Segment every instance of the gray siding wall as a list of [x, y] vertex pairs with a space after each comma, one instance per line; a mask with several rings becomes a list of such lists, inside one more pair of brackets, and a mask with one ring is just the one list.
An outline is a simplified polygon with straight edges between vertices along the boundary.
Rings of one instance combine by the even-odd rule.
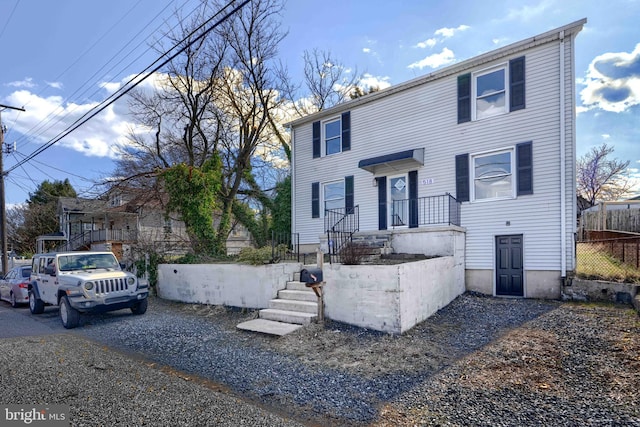
[[[477, 121], [457, 124], [457, 73], [351, 109], [351, 151], [316, 159], [312, 158], [312, 123], [307, 123], [293, 129], [295, 161], [294, 174], [295, 195], [294, 212], [294, 231], [300, 233], [300, 243], [317, 243], [324, 226], [322, 199], [320, 218], [311, 219], [311, 183], [330, 181], [354, 174], [355, 204], [360, 206], [360, 231], [376, 230], [378, 225], [377, 189], [373, 184], [374, 175], [358, 168], [358, 160], [416, 148], [425, 148], [424, 166], [415, 167], [418, 171], [418, 198], [449, 193], [455, 196], [455, 154], [471, 154], [511, 147], [522, 142], [533, 141], [534, 194], [513, 199], [462, 203], [462, 226], [467, 228], [466, 269], [494, 269], [494, 236], [506, 234], [524, 234], [524, 267], [528, 270], [559, 270], [561, 266], [561, 215], [565, 216], [569, 224], [575, 223], [575, 158], [573, 41], [568, 37], [565, 44], [566, 124], [566, 212], [561, 212], [560, 193], [560, 43], [556, 41], [529, 49], [461, 73], [476, 71], [506, 62], [515, 57], [526, 55], [526, 109]], [[567, 268], [572, 270], [573, 230], [571, 226], [566, 230], [567, 244]], [[433, 177], [433, 184], [422, 185], [420, 180]]]

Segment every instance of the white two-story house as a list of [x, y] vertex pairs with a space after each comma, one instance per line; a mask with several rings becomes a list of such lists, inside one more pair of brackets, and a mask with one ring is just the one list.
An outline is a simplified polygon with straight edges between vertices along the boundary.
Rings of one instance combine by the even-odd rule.
[[[585, 19], [475, 57], [429, 74], [297, 120], [290, 124], [293, 150], [293, 181], [292, 230], [299, 235], [301, 246], [308, 250], [320, 246], [322, 241], [337, 245], [327, 234], [328, 229], [352, 230], [360, 234], [428, 233], [439, 227], [451, 227], [464, 233], [465, 284], [467, 289], [494, 295], [553, 298], [559, 298], [562, 284], [575, 268], [574, 238], [576, 213], [575, 84], [574, 53], [575, 39], [585, 23]], [[416, 252], [430, 252], [418, 244], [411, 248]]]

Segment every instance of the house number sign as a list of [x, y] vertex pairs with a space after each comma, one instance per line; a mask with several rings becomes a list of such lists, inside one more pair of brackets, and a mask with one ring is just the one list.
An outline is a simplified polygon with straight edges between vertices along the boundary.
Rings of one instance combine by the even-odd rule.
[[435, 179], [433, 178], [426, 178], [421, 180], [422, 185], [429, 185], [434, 184]]

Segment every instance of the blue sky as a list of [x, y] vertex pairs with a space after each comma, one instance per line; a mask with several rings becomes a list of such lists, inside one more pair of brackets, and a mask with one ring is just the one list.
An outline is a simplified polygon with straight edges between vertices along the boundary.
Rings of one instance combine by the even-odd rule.
[[[493, 0], [490, 8], [483, 2], [467, 1], [369, 0], [365, 1], [335, 0], [314, 1], [288, 0], [282, 19], [282, 28], [289, 31], [280, 46], [280, 56], [295, 80], [300, 81], [303, 50], [317, 48], [329, 51], [344, 65], [366, 75], [365, 83], [382, 87], [397, 84], [451, 64], [584, 18], [588, 21], [576, 41], [577, 147], [579, 156], [603, 142], [615, 146], [615, 158], [630, 161], [633, 173], [640, 177], [640, 11], [640, 0], [588, 1], [523, 1]], [[173, 12], [177, 7], [190, 12], [197, 4], [197, 0], [57, 0], [0, 0], [0, 44], [2, 51], [0, 74], [0, 104], [24, 107], [26, 112], [2, 110], [2, 120], [7, 129], [4, 142], [15, 144], [16, 151], [4, 155], [5, 170], [36, 150], [156, 59], [157, 55], [148, 45], [175, 21]], [[81, 196], [96, 196], [94, 182], [108, 176], [113, 169], [113, 144], [123, 143], [131, 124], [127, 116], [127, 104], [123, 99], [26, 164], [10, 172], [6, 180], [7, 204], [22, 203], [42, 180], [69, 179]]]

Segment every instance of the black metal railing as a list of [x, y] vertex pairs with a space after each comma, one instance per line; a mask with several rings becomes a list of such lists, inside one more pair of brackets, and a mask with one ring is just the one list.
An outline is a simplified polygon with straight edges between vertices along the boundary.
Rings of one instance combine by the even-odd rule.
[[416, 227], [428, 225], [461, 225], [460, 204], [451, 194], [447, 193], [443, 195], [425, 197], [414, 199], [410, 199], [396, 200], [390, 203], [390, 225], [392, 228], [405, 226], [412, 227]]
[[271, 240], [272, 256], [271, 262], [277, 262], [285, 260], [294, 260], [300, 263], [299, 237], [299, 233], [284, 233], [272, 232]]
[[346, 246], [352, 242], [353, 238], [353, 234], [359, 230], [359, 206], [355, 206], [351, 208], [325, 209], [325, 228], [327, 235], [329, 257], [330, 263], [339, 262], [341, 252]]

